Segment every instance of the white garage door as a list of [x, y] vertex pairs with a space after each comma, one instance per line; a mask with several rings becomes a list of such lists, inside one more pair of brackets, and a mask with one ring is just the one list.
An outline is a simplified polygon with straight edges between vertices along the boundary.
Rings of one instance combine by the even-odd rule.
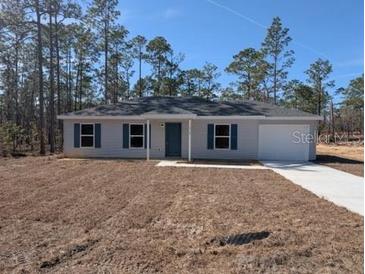
[[302, 134], [306, 135], [310, 133], [309, 125], [289, 125], [278, 124], [274, 125], [259, 125], [259, 150], [258, 155], [260, 160], [299, 160], [297, 161], [305, 160], [305, 161], [309, 160], [309, 143], [302, 140]]

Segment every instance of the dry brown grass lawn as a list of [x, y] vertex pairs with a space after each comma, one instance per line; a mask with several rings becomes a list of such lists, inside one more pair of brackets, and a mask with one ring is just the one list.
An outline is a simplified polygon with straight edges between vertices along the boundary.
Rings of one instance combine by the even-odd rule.
[[[269, 170], [245, 170], [154, 167], [157, 162], [100, 160], [59, 160], [54, 158], [29, 157], [21, 159], [0, 159], [0, 272], [115, 273], [269, 273], [363, 273], [363, 218], [320, 198], [290, 182]], [[211, 240], [217, 237], [238, 233], [267, 231], [271, 233], [268, 238], [239, 246], [221, 246]]]
[[335, 145], [317, 144], [317, 163], [323, 164], [358, 176], [364, 176], [364, 146], [339, 145]]

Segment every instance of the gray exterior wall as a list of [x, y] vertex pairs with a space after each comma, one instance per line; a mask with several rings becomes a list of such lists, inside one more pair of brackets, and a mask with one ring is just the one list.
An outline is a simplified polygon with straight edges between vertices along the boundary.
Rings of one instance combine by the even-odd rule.
[[[311, 133], [314, 133], [317, 127], [317, 121], [302, 121], [258, 120], [201, 120], [197, 119], [192, 121], [192, 146], [191, 151], [193, 159], [231, 159], [240, 160], [257, 159], [258, 149], [258, 136], [259, 124], [309, 124]], [[105, 157], [128, 158], [146, 158], [146, 149], [123, 149], [123, 123], [145, 123], [145, 120], [74, 120], [64, 120], [64, 155], [67, 157]], [[207, 128], [209, 123], [224, 124], [238, 124], [237, 150], [207, 150]], [[181, 143], [182, 158], [188, 158], [188, 120], [151, 120], [151, 141], [150, 158], [165, 158], [165, 128], [161, 127], [161, 123], [170, 122], [181, 122], [182, 126], [182, 145]], [[74, 148], [74, 123], [101, 123], [101, 148]], [[310, 144], [310, 159], [316, 159], [315, 143]]]

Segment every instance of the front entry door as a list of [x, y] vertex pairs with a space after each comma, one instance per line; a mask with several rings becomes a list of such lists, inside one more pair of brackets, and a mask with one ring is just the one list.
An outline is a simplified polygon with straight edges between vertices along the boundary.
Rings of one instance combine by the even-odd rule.
[[181, 123], [165, 123], [165, 156], [168, 157], [181, 157]]

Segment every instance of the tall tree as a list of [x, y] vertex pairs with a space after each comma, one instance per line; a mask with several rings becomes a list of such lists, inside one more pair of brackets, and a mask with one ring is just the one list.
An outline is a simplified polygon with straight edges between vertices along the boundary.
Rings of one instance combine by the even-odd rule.
[[364, 74], [362, 74], [362, 75], [350, 81], [350, 83], [347, 88], [343, 89], [340, 90], [342, 95], [344, 96], [343, 104], [353, 107], [354, 109], [363, 110], [364, 108]]
[[37, 33], [37, 46], [38, 68], [38, 78], [39, 100], [39, 115], [40, 125], [39, 129], [40, 149], [40, 154], [45, 156], [45, 144], [44, 133], [45, 129], [44, 110], [44, 101], [43, 78], [43, 53], [42, 30], [42, 24], [41, 20], [42, 12], [42, 8], [41, 4], [39, 0], [34, 0], [34, 6], [36, 15]]
[[166, 69], [168, 61], [168, 54], [171, 50], [171, 46], [164, 37], [159, 36], [149, 41], [146, 47], [147, 57], [147, 62], [151, 64], [153, 68], [153, 74], [156, 80], [156, 85], [154, 89], [154, 95], [161, 95], [162, 91], [162, 81], [165, 76], [167, 71]]
[[25, 2], [20, 0], [10, 1], [12, 0], [4, 0], [0, 2], [0, 42], [1, 46], [0, 57], [2, 57], [6, 67], [6, 75], [7, 79], [3, 89], [6, 89], [5, 98], [6, 103], [5, 114], [7, 118], [13, 120], [18, 125], [20, 125], [20, 107], [19, 103], [20, 95], [20, 90], [19, 81], [21, 56], [25, 40], [29, 38], [31, 27], [25, 22], [29, 21], [29, 16], [27, 15]]
[[282, 103], [285, 107], [293, 108], [308, 112], [315, 114], [316, 112], [316, 100], [313, 89], [309, 86], [298, 80], [291, 80], [284, 86], [284, 90], [283, 94]]
[[97, 62], [97, 50], [95, 46], [95, 37], [86, 24], [79, 24], [75, 29], [75, 40], [74, 49], [75, 61], [76, 77], [74, 87], [74, 110], [81, 109], [83, 108], [83, 104], [87, 94], [92, 93], [90, 89], [92, 80], [91, 72], [93, 69], [93, 64]]
[[142, 80], [137, 80], [137, 81], [134, 85], [131, 91], [131, 94], [136, 97], [139, 97], [148, 96], [153, 93], [152, 92], [154, 87], [154, 82], [155, 80], [150, 76], [146, 76], [142, 78], [140, 79]]
[[350, 81], [349, 85], [345, 88], [340, 88], [338, 91], [344, 98], [340, 105], [340, 110], [339, 108], [340, 115], [343, 121], [346, 125], [346, 129], [349, 135], [351, 130], [357, 130], [361, 133], [363, 132], [364, 118], [364, 75], [362, 75]]
[[212, 99], [212, 98], [217, 96], [217, 93], [220, 87], [220, 85], [217, 81], [218, 77], [219, 78], [220, 74], [218, 71], [218, 67], [215, 65], [211, 63], [207, 63], [203, 66], [202, 71], [203, 82], [202, 85], [203, 87], [200, 92], [200, 96], [205, 98], [208, 99]]
[[108, 67], [110, 46], [109, 48], [109, 41], [112, 28], [114, 24], [120, 13], [116, 8], [119, 0], [93, 0], [91, 5], [88, 11], [88, 20], [92, 25], [96, 27], [96, 30], [100, 38], [103, 50], [104, 58], [104, 100], [107, 104], [110, 98], [108, 92], [109, 72]]
[[226, 69], [227, 72], [234, 74], [238, 76], [238, 87], [244, 98], [249, 99], [253, 99], [259, 100], [263, 97], [260, 90], [260, 87], [267, 73], [268, 65], [264, 58], [263, 53], [252, 48], [248, 48], [241, 51], [236, 55], [233, 56], [233, 61]]
[[164, 96], [166, 94], [170, 96], [176, 96], [178, 92], [179, 87], [181, 84], [182, 80], [181, 75], [181, 71], [179, 67], [180, 63], [184, 60], [184, 55], [180, 54], [175, 55], [173, 50], [169, 51], [169, 55], [166, 66], [167, 72], [167, 76], [166, 78], [165, 76], [164, 83], [166, 87], [164, 93], [163, 91]]
[[288, 74], [287, 69], [290, 68], [294, 61], [294, 52], [291, 50], [287, 50], [288, 45], [292, 39], [289, 35], [289, 29], [282, 26], [281, 20], [278, 16], [273, 19], [272, 25], [268, 28], [266, 36], [262, 44], [262, 50], [265, 55], [270, 66], [269, 65], [268, 75], [270, 79], [270, 86], [268, 86], [268, 95], [273, 94], [273, 100], [275, 104], [277, 103], [278, 91], [280, 91], [285, 84], [286, 79]]
[[[61, 44], [68, 44], [72, 37], [71, 33], [69, 33], [64, 29], [68, 26], [63, 23], [65, 20], [70, 18], [75, 20], [81, 17], [81, 7], [77, 4], [68, 0], [65, 4], [63, 1], [53, 1], [54, 27], [54, 41], [56, 64], [56, 73], [57, 107], [57, 114], [61, 113], [62, 102], [61, 85], [61, 74], [62, 70], [61, 66], [62, 56], [60, 50]], [[58, 119], [58, 129], [61, 130], [62, 121]], [[62, 131], [60, 134], [62, 135]]]
[[55, 114], [54, 97], [55, 93], [54, 90], [55, 86], [54, 79], [54, 42], [53, 35], [54, 37], [53, 29], [54, 5], [53, 1], [49, 0], [47, 4], [47, 9], [49, 21], [48, 28], [49, 40], [49, 76], [50, 80], [49, 89], [50, 90], [49, 95], [49, 104], [48, 104], [50, 116], [49, 119], [49, 135], [50, 153], [55, 153], [55, 131], [54, 127], [55, 121]]
[[125, 47], [124, 52], [125, 54], [122, 55], [121, 61], [121, 65], [123, 77], [122, 78], [125, 83], [124, 97], [129, 98], [130, 98], [130, 93], [131, 85], [130, 80], [134, 73], [133, 67], [134, 63], [133, 58], [131, 51], [131, 44], [129, 44]]
[[196, 69], [190, 69], [181, 71], [182, 84], [180, 88], [181, 95], [186, 96], [194, 96], [198, 94], [200, 90], [201, 86], [202, 76], [202, 72], [198, 69], [194, 68]]
[[[127, 89], [120, 71], [121, 66], [124, 70], [128, 66], [127, 70], [130, 71], [133, 65], [133, 58], [131, 52], [132, 46], [126, 39], [128, 32], [123, 26], [118, 25], [111, 28], [110, 41], [110, 60], [109, 85], [109, 89], [111, 93], [111, 103], [117, 103], [119, 98], [122, 94], [121, 93], [123, 89], [125, 94]], [[127, 65], [126, 59], [130, 60]], [[129, 81], [130, 75], [128, 75], [128, 83]]]
[[329, 76], [332, 71], [332, 66], [328, 60], [324, 60], [320, 58], [310, 65], [309, 69], [305, 71], [308, 77], [307, 81], [311, 86], [317, 99], [316, 106], [317, 109], [316, 114], [321, 115], [324, 108], [327, 102], [328, 98], [328, 89], [334, 86], [334, 81], [328, 80]]
[[242, 95], [237, 93], [236, 90], [237, 83], [233, 82], [228, 85], [230, 86], [225, 87], [220, 90], [220, 93], [219, 100], [224, 101], [230, 101], [241, 100], [243, 96]]
[[144, 49], [147, 42], [147, 40], [144, 36], [138, 35], [137, 36], [133, 38], [131, 42], [132, 42], [134, 49], [134, 58], [138, 59], [138, 79], [139, 87], [138, 85], [139, 91], [138, 93], [137, 93], [139, 97], [142, 97], [143, 93], [143, 89], [142, 87], [143, 83], [142, 78], [142, 59], [143, 61], [145, 55], [144, 53]]

